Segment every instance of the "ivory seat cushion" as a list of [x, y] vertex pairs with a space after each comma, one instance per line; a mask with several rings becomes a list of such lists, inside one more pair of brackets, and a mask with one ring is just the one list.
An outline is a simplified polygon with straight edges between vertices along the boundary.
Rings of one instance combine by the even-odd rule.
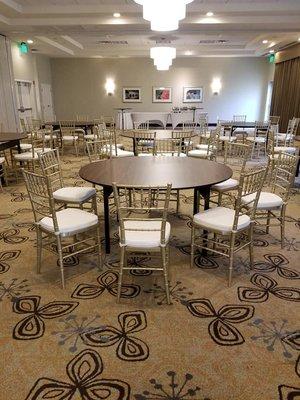
[[75, 131], [76, 133], [85, 134], [85, 130], [82, 128], [75, 128]]
[[199, 135], [203, 138], [209, 138], [211, 134], [211, 132], [207, 131], [209, 132], [203, 133], [202, 133]]
[[44, 153], [52, 151], [52, 149], [50, 148], [43, 147], [45, 148], [35, 148], [34, 151], [36, 153]]
[[[197, 149], [202, 150], [207, 150], [209, 146], [208, 144], [197, 144], [196, 147]], [[210, 146], [213, 147], [215, 150], [216, 148], [216, 146]]]
[[191, 157], [205, 158], [211, 155], [212, 153], [213, 152], [202, 149], [193, 149], [195, 150], [191, 150], [188, 152], [188, 156]]
[[94, 188], [86, 187], [63, 187], [53, 192], [53, 198], [58, 201], [66, 202], [81, 203], [88, 200], [96, 194], [96, 190]]
[[[276, 194], [268, 192], [261, 192], [258, 202], [257, 207], [258, 210], [269, 210], [281, 208], [282, 204], [283, 206], [283, 201], [281, 197]], [[242, 197], [242, 203], [246, 204], [248, 206], [247, 207], [251, 208], [253, 204], [251, 201], [254, 201], [256, 195], [254, 192], [253, 194]]]
[[153, 156], [153, 153], [139, 153], [138, 156], [141, 157], [146, 157]]
[[31, 150], [32, 146], [31, 144], [27, 143], [20, 143], [20, 147], [22, 151]]
[[18, 154], [14, 154], [14, 159], [18, 161], [24, 161], [37, 160], [38, 158], [38, 153], [36, 152], [32, 153], [32, 151], [28, 152], [26, 152]]
[[3, 164], [5, 162], [5, 158], [4, 157], [0, 157], [0, 164]]
[[69, 135], [65, 135], [64, 137], [63, 135], [61, 139], [64, 141], [73, 141], [77, 140], [76, 141], [78, 140], [78, 136]]
[[117, 152], [114, 150], [112, 152], [112, 157], [129, 157], [134, 156], [134, 153], [133, 152], [120, 149], [118, 149]]
[[[155, 248], [160, 247], [161, 243], [161, 221], [144, 221], [133, 221], [124, 221], [125, 229], [134, 229], [133, 231], [125, 230], [125, 245], [129, 247], [136, 248]], [[169, 241], [171, 229], [170, 223], [166, 222], [166, 228], [165, 237], [166, 243]], [[150, 231], [154, 228], [155, 230]]]
[[138, 141], [138, 144], [141, 146], [146, 146], [153, 147], [154, 145], [154, 140], [148, 139], [142, 139]]
[[285, 152], [283, 153], [295, 154], [297, 152], [297, 148], [296, 147], [280, 146], [278, 147], [274, 147], [274, 152], [277, 153], [281, 153]]
[[98, 139], [96, 135], [92, 134], [86, 134], [85, 136], [84, 134], [84, 139], [89, 140], [96, 140]]
[[185, 157], [188, 156], [184, 153], [179, 153], [179, 155], [176, 151], [175, 153], [161, 153], [157, 154], [157, 156], [172, 157]]
[[280, 141], [291, 140], [293, 139], [293, 135], [292, 134], [278, 133], [276, 134], [275, 135], [275, 139]]
[[258, 137], [248, 137], [247, 140], [252, 142], [261, 143], [265, 143], [266, 141], [266, 137], [256, 136]]
[[224, 141], [228, 141], [232, 142], [237, 140], [237, 138], [233, 136], [220, 136], [219, 140]]
[[[124, 145], [120, 143], [115, 145], [117, 146], [116, 147], [119, 149], [124, 149]], [[110, 147], [110, 145], [105, 145], [103, 146], [105, 149], [109, 149]], [[114, 149], [114, 145], [112, 145], [113, 150]], [[85, 138], [87, 136], [86, 134]]]
[[[221, 232], [223, 235], [232, 231], [234, 221], [235, 211], [231, 209], [223, 207], [216, 207], [199, 213], [194, 215], [193, 222], [199, 226], [215, 231]], [[246, 215], [239, 216], [237, 229], [238, 231], [247, 228], [250, 224], [250, 216]]]
[[211, 188], [212, 190], [220, 192], [224, 192], [232, 190], [237, 188], [239, 184], [238, 180], [230, 178], [225, 181], [218, 184], [213, 185]]
[[[56, 213], [58, 223], [59, 231], [60, 235], [66, 236], [82, 232], [89, 228], [95, 227], [98, 223], [98, 218], [95, 214], [84, 211], [80, 209], [72, 208], [66, 208]], [[42, 228], [50, 232], [54, 232], [54, 228], [53, 219], [49, 217], [44, 217], [39, 223]]]

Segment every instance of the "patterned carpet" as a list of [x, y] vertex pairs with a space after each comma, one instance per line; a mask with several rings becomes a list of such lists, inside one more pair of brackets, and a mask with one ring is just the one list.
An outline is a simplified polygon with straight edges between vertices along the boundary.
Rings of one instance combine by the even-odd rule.
[[[0, 291], [1, 367], [0, 400], [48, 399], [123, 400], [249, 400], [300, 399], [300, 330], [299, 195], [294, 189], [287, 214], [287, 234], [285, 247], [282, 251], [279, 244], [279, 228], [273, 228], [268, 236], [260, 226], [255, 229], [255, 269], [250, 271], [247, 251], [239, 253], [236, 258], [232, 288], [227, 287], [228, 261], [221, 257], [205, 257], [197, 252], [194, 269], [190, 269], [190, 222], [193, 198], [189, 192], [181, 192], [181, 212], [178, 216], [172, 209], [169, 220], [172, 226], [170, 279], [172, 305], [167, 307], [162, 276], [158, 273], [126, 273], [121, 304], [116, 305], [116, 286], [118, 275], [118, 237], [112, 233], [113, 250], [111, 255], [105, 257], [105, 268], [101, 271], [97, 269], [95, 253], [69, 259], [66, 265], [67, 289], [61, 290], [59, 269], [54, 255], [45, 250], [41, 275], [35, 274], [35, 237], [32, 212], [23, 183], [11, 184], [0, 194]], [[87, 158], [66, 156], [62, 161], [67, 184], [86, 185], [78, 176], [79, 167], [87, 162]], [[149, 265], [155, 262], [146, 256], [128, 260], [133, 264]], [[112, 210], [113, 232], [117, 226], [114, 209]], [[99, 199], [99, 212], [104, 213]]]

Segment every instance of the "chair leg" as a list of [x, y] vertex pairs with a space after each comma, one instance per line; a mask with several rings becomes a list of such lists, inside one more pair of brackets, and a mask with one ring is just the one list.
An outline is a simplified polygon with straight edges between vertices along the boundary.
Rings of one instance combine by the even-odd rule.
[[254, 261], [253, 242], [253, 225], [251, 224], [249, 228], [248, 234], [249, 246], [249, 250], [250, 266], [250, 270], [252, 270], [254, 265]]
[[222, 192], [219, 192], [218, 195], [218, 206], [221, 206], [222, 200]]
[[61, 269], [61, 274], [62, 288], [65, 289], [65, 281], [64, 272], [63, 257], [61, 241], [61, 239], [59, 236], [57, 239], [58, 252], [59, 260], [60, 271]]
[[229, 272], [228, 283], [228, 287], [231, 287], [232, 279], [233, 266], [234, 256], [235, 237], [235, 234], [231, 234], [230, 243], [229, 263]]
[[270, 226], [271, 213], [269, 210], [267, 213], [267, 222], [266, 229], [266, 233], [269, 234]]
[[170, 298], [169, 287], [168, 272], [167, 255], [167, 251], [165, 247], [162, 247], [161, 250], [162, 261], [163, 267], [164, 278], [165, 284], [166, 296], [167, 300], [167, 304], [170, 305], [171, 303]]
[[119, 276], [118, 283], [117, 299], [117, 303], [119, 303], [120, 302], [121, 294], [122, 285], [123, 271], [125, 256], [125, 251], [126, 251], [124, 246], [121, 247], [120, 264]]
[[99, 269], [102, 270], [103, 268], [103, 261], [102, 257], [101, 240], [100, 229], [101, 228], [97, 227], [97, 243], [98, 247], [97, 251], [98, 265]]
[[191, 232], [191, 254], [190, 263], [190, 267], [193, 268], [194, 264], [194, 259], [195, 243], [194, 245], [195, 241], [195, 229], [194, 225], [192, 225]]
[[42, 232], [39, 227], [36, 227], [37, 239], [37, 274], [40, 274], [41, 268], [42, 250]]
[[280, 219], [281, 237], [281, 249], [284, 249], [285, 235], [285, 206], [283, 206], [281, 212]]

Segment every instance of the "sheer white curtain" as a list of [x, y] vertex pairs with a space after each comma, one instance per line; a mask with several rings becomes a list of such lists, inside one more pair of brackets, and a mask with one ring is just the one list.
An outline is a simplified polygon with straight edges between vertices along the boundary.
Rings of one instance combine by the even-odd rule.
[[[15, 132], [19, 130], [19, 125], [18, 116], [15, 97], [13, 76], [12, 67], [11, 44], [10, 40], [0, 34], [0, 123], [2, 123], [2, 128], [3, 132]], [[1, 131], [0, 134], [1, 137]]]

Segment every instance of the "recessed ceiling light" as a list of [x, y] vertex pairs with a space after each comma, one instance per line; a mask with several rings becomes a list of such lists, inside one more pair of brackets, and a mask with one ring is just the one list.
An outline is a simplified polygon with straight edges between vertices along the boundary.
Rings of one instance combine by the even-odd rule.
[[275, 52], [274, 50], [270, 50], [269, 53], [271, 54]]
[[206, 16], [211, 17], [215, 14], [214, 13], [210, 11], [206, 13]]
[[122, 17], [120, 16], [122, 15], [118, 12], [115, 12], [113, 15], [113, 17], [118, 18]]
[[190, 56], [193, 55], [193, 52], [189, 50], [188, 49], [185, 53], [186, 56]]
[[268, 39], [267, 41], [266, 39], [262, 41], [263, 44], [267, 44], [268, 43]]
[[298, 41], [300, 41], [300, 37], [299, 36]]
[[29, 44], [33, 44], [33, 40], [32, 39], [28, 39], [27, 42]]

